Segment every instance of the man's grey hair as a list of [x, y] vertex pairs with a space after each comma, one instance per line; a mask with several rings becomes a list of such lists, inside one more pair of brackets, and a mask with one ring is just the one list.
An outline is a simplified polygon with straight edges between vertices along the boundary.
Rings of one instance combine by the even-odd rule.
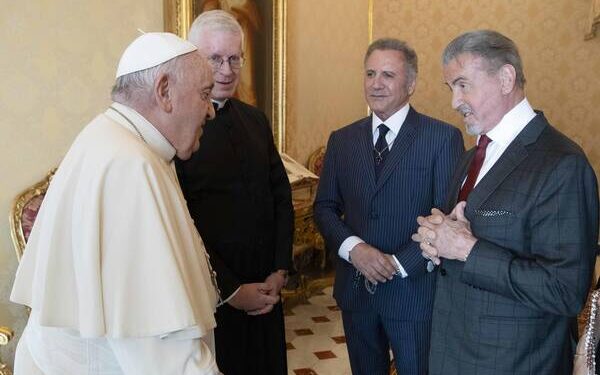
[[201, 39], [201, 35], [203, 31], [208, 30], [225, 31], [235, 33], [241, 35], [242, 43], [242, 49], [244, 45], [244, 33], [241, 26], [232, 14], [222, 10], [210, 10], [202, 13], [195, 19], [190, 28], [187, 40], [196, 45]]
[[512, 40], [496, 31], [490, 30], [474, 30], [460, 35], [449, 43], [445, 49], [442, 56], [442, 62], [444, 66], [460, 55], [465, 53], [480, 57], [486, 60], [489, 68], [487, 73], [496, 73], [503, 66], [507, 64], [513, 66], [516, 72], [516, 85], [523, 90], [526, 80], [523, 72], [522, 61], [517, 46]]
[[364, 63], [365, 63], [372, 53], [376, 50], [392, 50], [400, 52], [403, 54], [405, 61], [405, 72], [407, 84], [409, 84], [415, 81], [418, 71], [418, 60], [417, 55], [413, 48], [411, 47], [404, 41], [393, 38], [382, 38], [374, 41], [370, 44], [365, 54]]
[[111, 92], [111, 96], [112, 100], [123, 104], [132, 103], [149, 100], [152, 95], [155, 80], [161, 74], [166, 73], [171, 75], [175, 80], [183, 79], [183, 58], [189, 54], [186, 54], [176, 57], [161, 64], [144, 70], [130, 73], [117, 78]]

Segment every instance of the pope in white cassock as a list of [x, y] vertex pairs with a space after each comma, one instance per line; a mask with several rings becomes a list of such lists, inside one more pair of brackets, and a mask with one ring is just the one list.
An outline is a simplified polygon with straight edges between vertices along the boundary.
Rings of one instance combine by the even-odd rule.
[[15, 360], [15, 375], [131, 375], [180, 375], [219, 374], [214, 355], [212, 336], [215, 325], [214, 314], [218, 293], [204, 247], [189, 215], [172, 166], [173, 156], [186, 160], [199, 146], [199, 139], [205, 120], [215, 117], [210, 97], [213, 82], [211, 68], [191, 44], [169, 33], [148, 33], [139, 37], [126, 49], [119, 63], [112, 105], [88, 124], [78, 136], [63, 160], [50, 185], [35, 223], [16, 276], [11, 301], [31, 307], [31, 315], [18, 345]]

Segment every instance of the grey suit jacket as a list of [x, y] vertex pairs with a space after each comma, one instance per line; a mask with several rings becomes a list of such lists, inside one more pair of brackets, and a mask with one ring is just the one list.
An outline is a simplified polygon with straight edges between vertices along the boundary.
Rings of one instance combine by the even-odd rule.
[[[510, 145], [498, 161], [472, 191], [467, 201], [466, 214], [471, 223], [472, 232], [478, 240], [466, 262], [444, 260], [440, 272], [434, 306], [430, 363], [430, 374], [524, 374], [539, 375], [570, 374], [572, 367], [573, 342], [576, 314], [582, 309], [590, 283], [596, 253], [598, 236], [598, 196], [596, 176], [581, 148], [550, 125], [539, 112]], [[447, 210], [454, 208], [460, 187], [474, 153], [472, 149], [466, 153], [456, 172], [450, 189]]]

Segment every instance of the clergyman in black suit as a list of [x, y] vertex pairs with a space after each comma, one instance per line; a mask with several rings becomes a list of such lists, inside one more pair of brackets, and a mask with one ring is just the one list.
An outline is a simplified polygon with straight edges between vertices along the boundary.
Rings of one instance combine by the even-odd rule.
[[188, 38], [208, 60], [213, 69], [214, 85], [211, 95], [213, 102], [218, 108], [215, 119], [207, 122], [200, 140], [201, 148], [186, 161], [176, 160], [178, 177], [192, 217], [210, 255], [210, 260], [216, 272], [222, 300], [216, 314], [215, 344], [219, 369], [226, 375], [287, 375], [286, 349], [283, 311], [279, 296], [292, 261], [293, 222], [294, 218], [290, 185], [280, 157], [275, 147], [272, 132], [265, 114], [256, 108], [233, 98], [236, 89], [243, 60], [243, 31], [234, 17], [225, 11], [216, 10], [202, 13], [193, 24]]
[[434, 307], [430, 357], [430, 374], [454, 375], [487, 374], [553, 375], [570, 374], [573, 362], [576, 316], [584, 305], [594, 265], [598, 236], [598, 192], [595, 174], [581, 148], [549, 124], [543, 113], [533, 110], [524, 94], [525, 80], [521, 61], [516, 45], [507, 37], [495, 31], [479, 30], [460, 35], [447, 46], [443, 55], [443, 71], [445, 80], [452, 92], [452, 106], [463, 116], [468, 133], [478, 136], [478, 145], [466, 153], [454, 174], [444, 214], [436, 209], [428, 218], [420, 217], [418, 221], [421, 226], [413, 238], [419, 242], [424, 255], [441, 264]]
[[417, 112], [408, 102], [415, 89], [417, 70], [417, 54], [404, 42], [394, 39], [380, 39], [372, 43], [366, 51], [364, 84], [365, 98], [374, 114], [333, 132], [329, 140], [314, 207], [315, 220], [327, 244], [337, 255], [334, 296], [341, 309], [352, 373], [356, 375], [381, 375], [389, 373], [389, 350], [391, 345], [399, 374], [427, 374], [427, 355], [429, 346], [430, 324], [435, 282], [434, 265], [422, 256], [417, 244], [411, 241], [411, 235], [417, 228], [416, 217], [425, 214], [444, 201], [451, 174], [464, 148], [461, 132], [452, 126]]

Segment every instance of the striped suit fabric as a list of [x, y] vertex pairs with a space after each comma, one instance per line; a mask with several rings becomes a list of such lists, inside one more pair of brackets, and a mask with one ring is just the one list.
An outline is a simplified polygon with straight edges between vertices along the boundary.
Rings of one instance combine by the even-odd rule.
[[[388, 321], [389, 328], [400, 322], [425, 322], [422, 332], [410, 344], [406, 344], [406, 334], [402, 336], [399, 329], [384, 330], [396, 356], [411, 358], [415, 352], [419, 355], [418, 362], [427, 361], [421, 346], [428, 346], [428, 340], [436, 274], [427, 272], [427, 264], [417, 244], [411, 242], [411, 236], [417, 229], [416, 216], [429, 214], [431, 207], [440, 207], [444, 203], [450, 178], [458, 160], [464, 151], [462, 136], [459, 130], [440, 121], [418, 113], [411, 107], [377, 180], [375, 174], [371, 117], [364, 118], [332, 133], [328, 142], [323, 169], [314, 206], [315, 221], [325, 240], [328, 249], [336, 254], [343, 241], [353, 234], [386, 253], [395, 255], [408, 274], [408, 278], [397, 277], [378, 286], [375, 294], [368, 294], [361, 279], [357, 281], [355, 269], [350, 263], [336, 256], [336, 272], [334, 296], [344, 315], [355, 312], [354, 322], [363, 314], [375, 315], [379, 321]], [[371, 356], [369, 347], [378, 348], [381, 344], [366, 345], [357, 353], [353, 353], [351, 338], [346, 331], [353, 374], [376, 374], [385, 367], [385, 363], [362, 364], [369, 370], [356, 369], [352, 362], [354, 357], [377, 358], [376, 352], [387, 351], [387, 347], [374, 349]], [[350, 336], [361, 334], [360, 323], [355, 327]], [[401, 373], [422, 374], [424, 369]], [[364, 315], [365, 322], [371, 319]], [[416, 350], [414, 344], [421, 347]]]

